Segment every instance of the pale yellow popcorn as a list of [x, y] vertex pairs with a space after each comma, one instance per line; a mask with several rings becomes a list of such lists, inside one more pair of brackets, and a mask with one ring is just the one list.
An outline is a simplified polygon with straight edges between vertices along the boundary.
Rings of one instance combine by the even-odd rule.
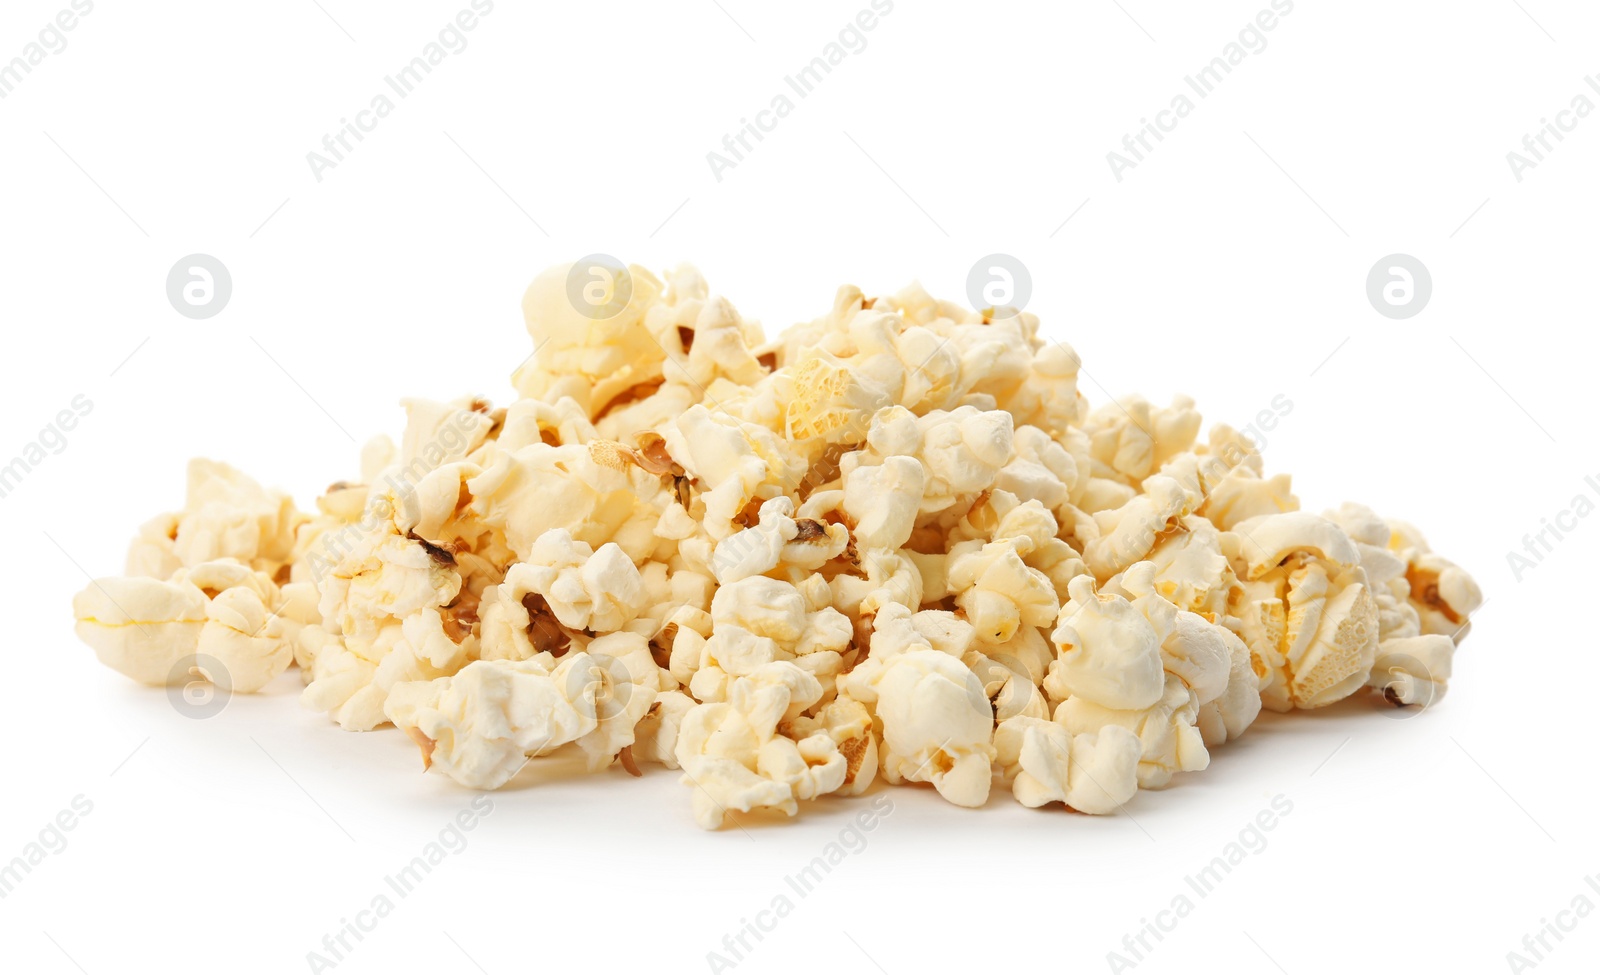
[[987, 800], [991, 776], [993, 716], [978, 678], [956, 658], [932, 649], [906, 651], [887, 660], [866, 694], [857, 693], [858, 681], [850, 681], [853, 696], [870, 697], [883, 730], [882, 772], [889, 783], [930, 781], [944, 798], [960, 806], [979, 807]]
[[1192, 446], [1201, 422], [1193, 400], [1184, 396], [1177, 396], [1170, 407], [1158, 408], [1139, 397], [1131, 397], [1102, 406], [1092, 412], [1085, 423], [1091, 435], [1092, 455], [1103, 476], [1121, 478], [1130, 484], [1137, 484], [1154, 473], [1168, 460]]
[[844, 784], [850, 763], [828, 732], [819, 731], [797, 741], [780, 734], [778, 725], [797, 716], [821, 698], [822, 688], [815, 678], [792, 664], [777, 661], [733, 681], [727, 701], [697, 705], [683, 718], [674, 755], [684, 772], [684, 784], [692, 787], [695, 821], [705, 829], [721, 828], [729, 812], [747, 812], [759, 808], [777, 809], [793, 817], [798, 811], [798, 802], [834, 792]]
[[200, 634], [207, 621], [207, 596], [187, 581], [173, 582], [142, 576], [95, 579], [72, 600], [78, 637], [92, 648], [102, 663], [141, 683], [162, 686], [182, 679], [173, 675], [175, 667], [195, 654]]
[[900, 609], [880, 614], [874, 626], [898, 636], [880, 645], [875, 632], [871, 654], [840, 681], [842, 690], [871, 709], [882, 728], [881, 771], [889, 783], [930, 781], [949, 802], [970, 807], [982, 806], [989, 793], [994, 719], [982, 682], [956, 655], [936, 649], [918, 635], [911, 615]]
[[982, 411], [970, 406], [964, 406], [949, 412], [932, 412], [917, 420], [922, 442], [919, 456], [927, 470], [927, 481], [922, 504], [923, 512], [940, 510], [954, 503], [959, 496], [976, 494], [994, 486], [1000, 471], [1013, 455], [1014, 439], [1014, 422], [1010, 414], [998, 410]]
[[[230, 557], [177, 570], [168, 581], [139, 576], [95, 580], [73, 599], [78, 636], [95, 649], [102, 662], [140, 682], [153, 685], [184, 684], [198, 675], [223, 689], [253, 694], [286, 670], [294, 656], [289, 633], [302, 624], [278, 618], [285, 602], [280, 590], [266, 574]], [[303, 619], [307, 609], [301, 598], [295, 610]]]
[[[842, 669], [842, 653], [854, 635], [849, 619], [831, 606], [808, 600], [803, 589], [779, 580], [755, 576], [721, 587], [713, 598], [710, 613], [714, 631], [698, 648], [699, 661], [681, 668], [692, 672], [688, 683], [694, 696], [701, 701], [724, 701], [730, 678], [748, 676], [767, 664], [786, 661], [816, 676], [830, 676]], [[680, 638], [696, 643], [680, 631]], [[680, 651], [674, 646], [674, 659]]]
[[626, 390], [660, 379], [666, 353], [643, 323], [646, 312], [662, 297], [662, 283], [646, 269], [632, 265], [626, 269], [578, 268], [577, 301], [569, 290], [569, 276], [575, 268], [564, 264], [542, 273], [530, 285], [523, 298], [523, 314], [537, 354], [513, 378], [522, 396], [553, 401], [562, 396], [570, 396], [594, 417]]
[[964, 543], [952, 551], [947, 584], [956, 594], [955, 601], [975, 628], [978, 639], [986, 643], [1002, 644], [1010, 640], [1020, 626], [1047, 626], [1055, 620], [1059, 607], [1054, 587], [1048, 577], [1024, 563], [1017, 539], [1005, 539], [985, 544], [976, 541]]
[[784, 723], [782, 730], [786, 737], [802, 741], [820, 732], [831, 738], [846, 761], [846, 770], [842, 783], [833, 793], [842, 796], [861, 795], [876, 779], [879, 766], [879, 748], [871, 714], [863, 704], [842, 695], [818, 710], [815, 717], [807, 717], [803, 714]]
[[1138, 736], [1121, 725], [1110, 724], [1093, 733], [1071, 734], [1065, 726], [1037, 717], [1016, 716], [1002, 721], [996, 729], [995, 742], [998, 763], [1017, 800], [1025, 806], [1037, 807], [1058, 801], [1077, 811], [1100, 815], [1110, 814], [1132, 799], [1138, 789], [1137, 773], [1142, 749]]
[[288, 494], [266, 491], [257, 482], [226, 464], [197, 458], [189, 464], [187, 497], [182, 511], [159, 517], [143, 525], [129, 552], [126, 569], [128, 575], [168, 579], [176, 570], [220, 559], [235, 559], [274, 578], [293, 556], [297, 529], [308, 517], [299, 513]]
[[564, 397], [552, 403], [530, 398], [519, 399], [507, 407], [502, 428], [494, 441], [501, 450], [513, 451], [535, 443], [557, 446], [586, 443], [600, 436], [582, 407], [570, 397]]
[[1261, 679], [1254, 670], [1251, 652], [1242, 639], [1230, 630], [1219, 628], [1229, 654], [1228, 682], [1222, 694], [1208, 703], [1200, 705], [1195, 721], [1208, 748], [1216, 747], [1239, 737], [1254, 723], [1262, 708]]
[[1333, 522], [1302, 512], [1257, 517], [1240, 523], [1231, 537], [1239, 547], [1234, 566], [1244, 580], [1232, 611], [1242, 622], [1242, 634], [1255, 657], [1257, 669], [1267, 676], [1261, 691], [1264, 705], [1277, 711], [1325, 706], [1348, 696], [1366, 683], [1379, 645], [1378, 607], [1368, 587], [1355, 543]]
[[477, 661], [453, 676], [429, 682], [404, 683], [396, 687], [385, 707], [385, 714], [420, 745], [427, 768], [435, 768], [468, 788], [493, 789], [504, 785], [533, 757], [544, 755], [594, 730], [599, 724], [594, 710], [580, 710], [581, 696], [569, 694], [567, 675], [592, 663], [585, 654], [574, 654], [566, 663], [555, 667], [545, 655], [522, 661]]
[[1447, 634], [1425, 634], [1417, 636], [1388, 639], [1381, 643], [1368, 681], [1369, 686], [1381, 692], [1388, 701], [1396, 706], [1419, 705], [1426, 707], [1438, 702], [1447, 692], [1456, 645]]
[[241, 563], [231, 561], [205, 563], [179, 574], [209, 596], [206, 607], [207, 621], [201, 631], [196, 650], [201, 674], [210, 682], [225, 689], [247, 693], [258, 691], [286, 670], [293, 658], [293, 646], [286, 637], [286, 625], [278, 618], [279, 590], [264, 573], [254, 572]]
[[1484, 602], [1482, 592], [1473, 578], [1458, 566], [1432, 552], [1424, 538], [1413, 526], [1392, 520], [1390, 548], [1406, 561], [1406, 577], [1410, 587], [1410, 601], [1420, 618], [1423, 633], [1446, 635], [1459, 643], [1470, 630], [1470, 617]]
[[1061, 608], [1059, 625], [1051, 636], [1058, 653], [1042, 685], [1057, 702], [1073, 697], [1118, 710], [1138, 710], [1156, 705], [1165, 691], [1161, 636], [1131, 602], [1119, 595], [1095, 591], [1093, 579], [1083, 575], [1071, 583], [1071, 601]]
[[1095, 516], [1100, 535], [1088, 544], [1084, 552], [1084, 560], [1097, 579], [1105, 580], [1148, 556], [1159, 536], [1169, 531], [1190, 510], [1190, 498], [1180, 481], [1158, 475], [1149, 479], [1144, 486], [1146, 493], [1137, 495], [1116, 509], [1098, 512]]
[[1081, 697], [1070, 697], [1058, 706], [1053, 717], [1074, 735], [1101, 732], [1107, 727], [1119, 726], [1137, 734], [1142, 746], [1137, 775], [1139, 787], [1151, 789], [1163, 788], [1177, 772], [1204, 770], [1209, 765], [1209, 753], [1197, 724], [1199, 707], [1194, 694], [1177, 675], [1168, 674], [1164, 691], [1156, 703], [1146, 708], [1122, 710], [1108, 708]]
[[506, 783], [532, 758], [544, 755], [569, 742], [577, 742], [587, 755], [591, 771], [608, 766], [620, 750], [633, 744], [634, 729], [656, 698], [656, 673], [642, 639], [632, 634], [615, 634], [591, 644], [591, 651], [568, 654], [558, 665], [545, 653], [522, 661], [475, 661], [451, 677], [397, 684], [384, 705], [384, 714], [418, 743], [428, 767], [435, 767], [464, 786], [492, 790]]
[[862, 795], [877, 783], [927, 782], [956, 805], [982, 806], [997, 770], [1020, 802], [1105, 814], [1181, 772], [1206, 768], [1212, 749], [1244, 734], [1262, 711], [1320, 707], [1368, 689], [1397, 706], [1429, 707], [1446, 693], [1456, 650], [1484, 596], [1466, 571], [1431, 551], [1417, 529], [1348, 503], [1322, 518], [1301, 511], [1287, 474], [1270, 475], [1252, 437], [1221, 423], [1199, 440], [1200, 414], [1184, 395], [1160, 408], [1137, 396], [1092, 407], [1080, 388], [1077, 352], [1045, 337], [1036, 315], [1009, 307], [965, 309], [912, 286], [885, 298], [843, 285], [823, 314], [771, 338], [686, 264], [658, 278], [640, 267], [564, 266], [540, 274], [522, 300], [534, 352], [512, 377], [520, 397], [502, 409], [479, 397], [404, 400], [405, 432], [364, 445], [357, 478], [329, 485], [309, 513], [224, 464], [193, 462], [184, 509], [147, 522], [128, 553], [128, 578], [98, 580], [73, 600], [78, 632], [106, 664], [150, 685], [204, 678], [237, 691], [259, 690], [293, 664], [301, 668], [302, 702], [352, 732], [396, 724], [440, 771], [469, 788], [501, 787], [529, 760], [573, 745], [591, 771], [653, 763], [682, 770], [698, 824], [713, 829], [738, 812], [772, 808], [793, 815], [803, 799]]
[[874, 613], [890, 602], [897, 603], [914, 610], [928, 599], [928, 593], [916, 561], [908, 550], [861, 550], [856, 553], [857, 568], [864, 576], [848, 573], [837, 574], [829, 581], [833, 591], [833, 605], [842, 612], [854, 616]]
[[772, 431], [696, 405], [662, 430], [670, 456], [700, 483], [696, 503], [704, 502], [703, 526], [713, 539], [721, 540], [744, 526], [735, 521], [752, 501], [776, 497], [784, 484], [798, 482], [805, 469], [796, 454]]
[[535, 542], [548, 531], [561, 529], [593, 548], [614, 541], [634, 561], [647, 557], [657, 545], [653, 520], [639, 517], [640, 506], [664, 498], [660, 479], [637, 466], [622, 445], [599, 440], [555, 447], [540, 443], [495, 455], [479, 474], [466, 483], [474, 518], [504, 534], [506, 544], [519, 562], [528, 560]]
[[718, 541], [713, 548], [710, 566], [719, 584], [726, 585], [751, 576], [771, 573], [783, 566], [790, 570], [792, 576], [803, 578], [843, 553], [850, 543], [850, 530], [843, 525], [830, 524], [809, 518], [796, 519], [794, 502], [786, 497], [777, 497], [762, 503], [757, 524]]
[[543, 597], [561, 624], [569, 628], [605, 633], [620, 629], [636, 616], [642, 607], [643, 587], [638, 569], [614, 542], [595, 548], [575, 539], [565, 529], [551, 529], [534, 542], [526, 560], [513, 568], [519, 574], [519, 584]]
[[[1039, 686], [1039, 679], [1029, 672], [1026, 665], [1010, 654], [991, 656], [975, 650], [963, 655], [963, 661], [981, 681], [997, 722], [1016, 716], [1048, 718], [1050, 713], [1049, 705]], [[1037, 635], [1039, 631], [1030, 627], [1024, 630]]]
[[676, 755], [676, 745], [681, 732], [684, 719], [699, 704], [691, 696], [676, 690], [669, 690], [659, 694], [636, 726], [633, 756], [636, 761], [656, 763], [675, 770], [680, 768]]
[[880, 550], [894, 550], [904, 545], [910, 537], [923, 495], [926, 475], [923, 465], [914, 457], [898, 455], [886, 457], [879, 465], [855, 467], [844, 478], [843, 509], [855, 522], [853, 534], [859, 547]]
[[483, 659], [525, 660], [544, 652], [565, 653], [574, 636], [562, 626], [550, 606], [535, 590], [532, 567], [518, 562], [508, 570], [502, 582], [485, 590], [479, 605], [481, 654]]

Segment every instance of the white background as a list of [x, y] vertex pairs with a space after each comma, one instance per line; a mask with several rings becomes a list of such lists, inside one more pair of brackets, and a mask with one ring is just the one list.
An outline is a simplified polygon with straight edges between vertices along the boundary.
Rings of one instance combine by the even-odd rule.
[[[539, 269], [598, 250], [659, 269], [689, 259], [746, 314], [774, 329], [825, 312], [840, 282], [891, 292], [914, 278], [957, 300], [975, 259], [1005, 251], [1032, 269], [1032, 311], [1085, 357], [1088, 396], [1194, 394], [1208, 417], [1242, 425], [1280, 393], [1295, 404], [1264, 451], [1313, 511], [1353, 498], [1422, 525], [1436, 548], [1475, 571], [1488, 596], [1444, 704], [1406, 721], [1365, 703], [1262, 721], [1200, 772], [1105, 819], [1022, 809], [999, 787], [984, 811], [957, 810], [925, 788], [892, 790], [893, 813], [735, 969], [742, 972], [1106, 971], [1122, 937], [1186, 892], [1197, 904], [1137, 972], [1507, 971], [1506, 953], [1573, 901], [1600, 863], [1593, 827], [1594, 548], [1600, 519], [1588, 518], [1519, 583], [1505, 558], [1600, 475], [1593, 423], [1598, 117], [1589, 117], [1519, 183], [1505, 156], [1600, 74], [1600, 10], [1557, 0], [1382, 3], [1305, 1], [1141, 164], [1116, 181], [1105, 157], [1264, 9], [1266, 2], [897, 3], [854, 53], [719, 183], [705, 157], [850, 22], [866, 2], [497, 3], [473, 33], [339, 165], [315, 180], [306, 158], [450, 21], [468, 0], [100, 3], [0, 104], [0, 262], [6, 347], [0, 457], [8, 461], [80, 393], [94, 411], [0, 506], [5, 535], [7, 784], [0, 805], [0, 861], [16, 855], [78, 795], [94, 803], [68, 840], [0, 903], [0, 967], [14, 972], [295, 972], [473, 797], [421, 773], [415, 749], [394, 731], [349, 735], [296, 704], [296, 675], [202, 723], [98, 664], [71, 633], [70, 595], [91, 575], [115, 574], [136, 524], [181, 503], [184, 463], [193, 454], [229, 460], [308, 505], [326, 483], [355, 475], [357, 442], [400, 425], [400, 396], [510, 395], [509, 372], [529, 353], [518, 298]], [[674, 772], [578, 777], [555, 762], [528, 787], [496, 794], [492, 816], [335, 969], [344, 972], [696, 971], [847, 824], [860, 803], [817, 802], [795, 820], [701, 833]], [[1432, 303], [1405, 322], [1376, 315], [1363, 291], [1370, 266], [1401, 251], [1432, 269]], [[232, 269], [231, 303], [207, 322], [179, 317], [163, 291], [172, 264], [199, 251]], [[1202, 900], [1184, 884], [1280, 794], [1294, 804], [1260, 851]], [[20, 54], [66, 1], [10, 0], [0, 12], [0, 62]], [[1586, 917], [1537, 971], [1594, 971], [1600, 917]]]

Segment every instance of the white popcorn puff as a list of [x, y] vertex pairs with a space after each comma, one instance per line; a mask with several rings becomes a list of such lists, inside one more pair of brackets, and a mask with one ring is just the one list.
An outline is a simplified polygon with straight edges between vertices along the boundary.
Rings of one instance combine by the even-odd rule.
[[550, 606], [534, 588], [535, 567], [522, 562], [511, 566], [500, 584], [486, 588], [479, 604], [481, 652], [483, 659], [525, 660], [547, 651], [558, 657], [565, 653], [572, 642], [572, 634], [563, 628]]
[[952, 550], [947, 584], [956, 593], [955, 602], [965, 613], [979, 640], [986, 643], [1000, 644], [1009, 641], [1021, 625], [1046, 626], [1055, 620], [1059, 608], [1054, 587], [1044, 573], [1025, 565], [1016, 538], [983, 544], [975, 542], [962, 543]]
[[493, 789], [505, 784], [533, 757], [542, 755], [595, 730], [599, 720], [593, 710], [581, 711], [583, 678], [579, 677], [577, 694], [569, 686], [568, 676], [591, 663], [586, 654], [573, 654], [568, 662], [552, 669], [545, 657], [522, 661], [477, 661], [452, 677], [399, 685], [386, 706], [386, 715], [420, 745], [426, 767], [437, 769], [468, 788]]
[[1098, 579], [1105, 580], [1147, 556], [1159, 536], [1169, 531], [1188, 511], [1190, 499], [1182, 484], [1171, 478], [1159, 475], [1149, 479], [1145, 486], [1147, 493], [1138, 495], [1114, 510], [1100, 512], [1094, 517], [1101, 534], [1087, 545], [1084, 554], [1085, 561]]
[[923, 511], [936, 511], [951, 506], [960, 496], [976, 494], [993, 486], [1002, 468], [1012, 457], [1014, 422], [1010, 414], [999, 410], [981, 411], [970, 405], [952, 411], [930, 413], [916, 421], [923, 442], [919, 455], [928, 473], [922, 506]]
[[1262, 708], [1260, 677], [1255, 673], [1249, 647], [1229, 629], [1221, 628], [1221, 635], [1229, 651], [1228, 684], [1220, 696], [1199, 708], [1196, 723], [1208, 748], [1216, 747], [1239, 737], [1254, 723]]
[[1243, 634], [1267, 679], [1261, 690], [1264, 705], [1276, 711], [1325, 706], [1346, 697], [1366, 683], [1379, 645], [1378, 607], [1370, 592], [1355, 543], [1333, 522], [1301, 511], [1249, 519], [1236, 526], [1237, 568], [1244, 580], [1235, 614], [1243, 621]]
[[526, 560], [513, 567], [521, 572], [518, 580], [527, 590], [541, 595], [560, 623], [566, 627], [602, 633], [619, 630], [638, 614], [643, 596], [642, 580], [637, 568], [616, 543], [607, 543], [594, 551], [586, 543], [575, 541], [565, 529], [551, 529], [535, 542]]
[[914, 457], [897, 455], [886, 457], [880, 465], [857, 467], [844, 477], [843, 510], [855, 521], [854, 536], [859, 547], [878, 550], [892, 550], [903, 546], [910, 538], [926, 484], [926, 475], [922, 464]]
[[591, 318], [578, 309], [569, 290], [569, 275], [575, 271], [571, 264], [548, 269], [531, 283], [522, 301], [527, 330], [540, 354], [524, 366], [514, 378], [519, 391], [526, 397], [550, 400], [569, 395], [594, 416], [626, 390], [659, 379], [665, 352], [643, 324], [644, 315], [661, 297], [662, 283], [649, 272], [638, 266], [627, 267], [625, 275], [608, 268], [579, 268], [579, 302], [596, 309], [616, 309], [616, 313]]
[[1133, 798], [1138, 788], [1137, 773], [1142, 749], [1138, 735], [1119, 725], [1107, 725], [1098, 732], [1073, 735], [1065, 727], [1050, 720], [1018, 716], [1001, 722], [994, 733], [997, 760], [1019, 803], [1034, 808], [1058, 801], [1080, 812], [1101, 815], [1109, 814]]
[[1210, 752], [1245, 733], [1262, 712], [1318, 708], [1362, 692], [1421, 709], [1440, 701], [1483, 592], [1462, 568], [1433, 552], [1417, 529], [1349, 503], [1321, 517], [1302, 511], [1287, 474], [1270, 473], [1254, 440], [1224, 423], [1204, 434], [1193, 399], [1179, 395], [1160, 408], [1137, 396], [1092, 405], [1079, 387], [1080, 358], [1029, 313], [940, 302], [917, 285], [881, 298], [844, 284], [821, 315], [770, 338], [688, 264], [657, 277], [640, 267], [566, 266], [540, 274], [522, 300], [533, 352], [512, 377], [519, 397], [502, 409], [479, 397], [404, 400], [404, 433], [367, 442], [355, 478], [333, 482], [307, 512], [225, 464], [193, 461], [183, 508], [145, 523], [129, 550], [125, 577], [96, 580], [72, 601], [77, 632], [104, 663], [147, 685], [184, 684], [197, 677], [246, 693], [299, 666], [303, 704], [352, 732], [395, 724], [439, 771], [467, 788], [500, 788], [530, 759], [568, 748], [593, 772], [661, 765], [681, 772], [695, 822], [709, 829], [752, 809], [796, 814], [802, 801], [924, 781], [955, 805], [983, 806], [997, 770], [1020, 803], [1103, 814], [1210, 762]]
[[683, 719], [676, 750], [676, 758], [685, 773], [684, 783], [694, 787], [694, 812], [697, 823], [708, 830], [720, 828], [729, 812], [748, 812], [757, 808], [777, 809], [793, 817], [798, 811], [798, 800], [813, 799], [841, 788], [850, 763], [829, 735], [820, 731], [796, 742], [779, 733], [778, 724], [816, 703], [823, 691], [816, 679], [791, 663], [775, 662], [733, 681], [727, 702], [696, 705]]
[[897, 610], [881, 621], [886, 630], [900, 629], [902, 639], [879, 645], [875, 634], [871, 655], [844, 678], [842, 687], [852, 698], [872, 708], [883, 727], [881, 770], [888, 781], [932, 782], [943, 797], [959, 806], [980, 807], [987, 799], [990, 783], [994, 718], [980, 680], [957, 656], [933, 648], [916, 634], [905, 632], [912, 618]]
[[1484, 601], [1481, 591], [1473, 578], [1453, 563], [1431, 552], [1422, 536], [1415, 528], [1400, 522], [1392, 522], [1393, 534], [1389, 547], [1405, 560], [1410, 603], [1419, 615], [1424, 633], [1448, 635], [1458, 643], [1470, 629], [1469, 617]]
[[891, 783], [901, 780], [931, 782], [943, 797], [959, 806], [980, 807], [987, 799], [991, 776], [993, 718], [975, 675], [957, 660], [935, 650], [912, 650], [891, 659], [874, 685], [876, 713], [884, 727], [883, 772]]
[[[278, 618], [274, 606], [279, 603], [279, 590], [264, 573], [253, 572], [241, 563], [229, 561], [200, 564], [182, 575], [209, 596], [206, 607], [207, 622], [201, 630], [196, 649], [201, 662], [197, 667], [211, 684], [248, 694], [259, 690], [287, 669], [293, 658], [293, 647], [285, 637], [285, 624]], [[220, 673], [209, 668], [211, 660], [221, 665]]]
[[195, 654], [201, 632], [207, 622], [207, 596], [188, 581], [169, 582], [143, 576], [96, 579], [74, 597], [73, 604], [77, 635], [94, 650], [102, 663], [141, 683], [160, 686], [180, 680], [173, 672], [180, 662]]
[[800, 741], [819, 733], [825, 733], [831, 738], [846, 761], [846, 770], [841, 784], [833, 793], [842, 796], [862, 795], [876, 778], [879, 766], [879, 749], [871, 714], [863, 704], [842, 695], [820, 709], [815, 717], [797, 717], [785, 723], [783, 729], [786, 736]]
[[691, 696], [673, 689], [659, 694], [635, 729], [635, 741], [632, 754], [636, 761], [657, 763], [674, 770], [680, 768], [676, 756], [676, 747], [684, 719], [698, 704]]
[[140, 682], [157, 686], [185, 683], [197, 675], [226, 690], [255, 693], [287, 669], [293, 658], [293, 646], [286, 636], [293, 624], [278, 617], [284, 603], [279, 589], [266, 574], [228, 557], [198, 564], [191, 569], [179, 569], [166, 581], [137, 576], [95, 580], [73, 599], [78, 635], [95, 649], [102, 662]]
[[143, 526], [128, 553], [127, 575], [168, 579], [179, 569], [223, 558], [232, 558], [274, 577], [293, 555], [297, 528], [307, 517], [297, 512], [289, 495], [265, 490], [258, 483], [226, 464], [197, 458], [189, 464], [187, 498], [182, 512], [161, 516]]
[[1367, 684], [1381, 692], [1388, 701], [1397, 706], [1416, 705], [1429, 706], [1442, 699], [1447, 690], [1456, 645], [1447, 634], [1427, 634], [1386, 640], [1381, 643]]
[[1162, 697], [1149, 708], [1124, 710], [1106, 708], [1085, 698], [1070, 697], [1058, 706], [1053, 717], [1074, 735], [1099, 732], [1108, 727], [1119, 726], [1133, 732], [1140, 740], [1142, 749], [1137, 771], [1138, 784], [1142, 788], [1153, 789], [1165, 787], [1176, 772], [1205, 770], [1209, 763], [1209, 754], [1197, 724], [1199, 706], [1192, 691], [1175, 675], [1168, 674]]
[[1051, 636], [1058, 653], [1043, 683], [1046, 691], [1058, 702], [1075, 696], [1114, 710], [1138, 710], [1155, 705], [1163, 696], [1165, 685], [1161, 638], [1145, 616], [1123, 596], [1095, 591], [1093, 578], [1081, 575], [1070, 587], [1071, 601], [1061, 609], [1059, 624]]

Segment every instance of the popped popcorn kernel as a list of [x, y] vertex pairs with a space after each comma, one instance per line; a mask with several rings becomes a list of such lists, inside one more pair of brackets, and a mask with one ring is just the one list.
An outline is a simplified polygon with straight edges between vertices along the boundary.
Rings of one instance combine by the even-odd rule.
[[920, 783], [955, 806], [983, 807], [998, 781], [1021, 805], [1107, 815], [1209, 764], [1212, 752], [1248, 732], [1262, 711], [1313, 710], [1363, 693], [1397, 708], [1428, 708], [1444, 698], [1483, 591], [1463, 568], [1434, 552], [1417, 528], [1349, 502], [1321, 516], [1302, 510], [1287, 473], [1271, 473], [1253, 437], [1222, 422], [1205, 431], [1194, 399], [1091, 401], [1081, 388], [1079, 353], [1044, 333], [1036, 315], [1007, 308], [963, 309], [914, 285], [887, 296], [843, 285], [816, 317], [770, 337], [688, 264], [657, 275], [622, 263], [550, 268], [530, 283], [521, 306], [534, 353], [511, 376], [518, 396], [501, 408], [481, 397], [403, 400], [404, 432], [371, 440], [307, 510], [220, 461], [192, 461], [183, 506], [138, 528], [121, 577], [96, 579], [72, 600], [77, 633], [105, 664], [142, 683], [164, 687], [202, 680], [236, 693], [266, 692], [285, 672], [298, 671], [301, 703], [351, 732], [383, 729], [428, 772], [476, 790], [504, 787], [529, 763], [563, 750], [622, 784], [669, 768], [686, 786], [683, 818], [715, 830], [759, 810], [797, 816], [806, 802]]

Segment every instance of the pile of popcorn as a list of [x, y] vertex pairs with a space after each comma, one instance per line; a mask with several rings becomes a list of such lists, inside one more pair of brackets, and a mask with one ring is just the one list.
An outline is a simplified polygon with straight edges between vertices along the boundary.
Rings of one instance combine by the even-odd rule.
[[450, 403], [410, 400], [401, 443], [380, 437], [362, 449], [359, 478], [333, 484], [309, 512], [222, 463], [194, 461], [184, 509], [148, 522], [133, 543], [124, 577], [96, 580], [74, 599], [77, 631], [106, 664], [147, 685], [210, 683], [230, 693], [258, 692], [293, 665], [305, 684], [300, 700], [349, 730], [403, 729], [431, 769], [475, 790], [502, 787], [531, 760], [575, 743], [592, 771], [654, 763], [681, 771], [701, 827], [756, 809], [796, 814], [800, 800], [863, 794], [876, 781], [931, 784], [950, 803], [983, 806], [997, 776], [1021, 803], [1103, 814], [1210, 761], [1210, 751], [1245, 733], [1260, 712], [1318, 708], [1370, 689], [1396, 706], [1429, 705], [1445, 692], [1455, 648], [1483, 597], [1466, 572], [1432, 552], [1416, 529], [1351, 503], [1321, 516], [1301, 511], [1287, 475], [1266, 476], [1255, 444], [1226, 424], [1198, 440], [1202, 420], [1187, 397], [1162, 408], [1137, 398], [1092, 409], [1078, 389], [1079, 357], [1040, 335], [1037, 317], [1003, 307], [971, 312], [912, 288], [874, 299], [847, 285], [824, 316], [769, 339], [688, 266], [658, 278], [639, 266], [608, 279], [591, 308], [574, 299], [569, 266], [536, 278], [523, 302], [536, 353], [513, 377], [520, 398], [501, 409], [474, 397]]

